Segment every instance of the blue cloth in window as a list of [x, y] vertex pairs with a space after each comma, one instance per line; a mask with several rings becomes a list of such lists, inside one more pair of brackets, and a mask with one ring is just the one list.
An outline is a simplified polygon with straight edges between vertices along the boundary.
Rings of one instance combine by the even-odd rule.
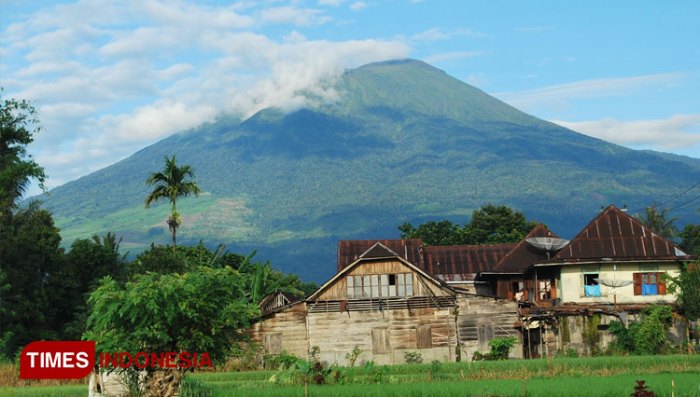
[[584, 288], [585, 292], [585, 296], [601, 296], [601, 292], [600, 285], [585, 285]]
[[658, 293], [658, 289], [656, 284], [642, 284], [642, 295], [657, 295]]

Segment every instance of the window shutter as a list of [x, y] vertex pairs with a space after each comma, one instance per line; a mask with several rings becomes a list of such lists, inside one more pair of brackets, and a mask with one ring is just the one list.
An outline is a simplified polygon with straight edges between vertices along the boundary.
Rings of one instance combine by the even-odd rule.
[[417, 348], [432, 348], [432, 342], [431, 325], [420, 325], [416, 327], [416, 338]]
[[665, 282], [662, 277], [664, 273], [661, 272], [657, 273], [657, 286], [658, 294], [661, 295], [666, 295], [666, 287]]
[[642, 273], [633, 273], [634, 291], [634, 295], [641, 295], [642, 293]]

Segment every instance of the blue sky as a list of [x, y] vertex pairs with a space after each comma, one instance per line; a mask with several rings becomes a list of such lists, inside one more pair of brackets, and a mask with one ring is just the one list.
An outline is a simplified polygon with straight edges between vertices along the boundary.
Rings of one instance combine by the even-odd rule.
[[529, 1], [374, 1], [370, 0], [266, 1], [44, 1], [0, 0], [0, 80], [5, 97], [28, 98], [38, 107], [44, 128], [30, 149], [49, 176], [48, 187], [54, 187], [112, 163], [175, 132], [195, 127], [225, 112], [246, 116], [266, 106], [294, 107], [304, 104], [297, 92], [333, 79], [344, 70], [370, 62], [407, 57], [424, 60], [526, 112], [587, 134], [636, 149], [652, 149], [700, 158], [700, 2], [696, 1]]

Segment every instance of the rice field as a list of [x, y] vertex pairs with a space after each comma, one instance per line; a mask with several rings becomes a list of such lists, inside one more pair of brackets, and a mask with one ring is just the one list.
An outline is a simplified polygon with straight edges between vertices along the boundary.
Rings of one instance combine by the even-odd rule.
[[[338, 378], [331, 376], [328, 385], [309, 385], [308, 395], [333, 397], [358, 396], [434, 397], [471, 396], [547, 396], [629, 396], [633, 391], [637, 380], [644, 380], [649, 388], [659, 396], [700, 397], [700, 355], [677, 355], [673, 356], [649, 356], [570, 358], [459, 363], [423, 364], [388, 366], [365, 366], [338, 369], [341, 374]], [[293, 375], [293, 371], [252, 371], [248, 372], [204, 372], [190, 375], [200, 392], [189, 396], [237, 396], [246, 397], [304, 396], [304, 387]], [[0, 396], [18, 396], [39, 397], [48, 396], [67, 397], [87, 395], [87, 385], [0, 387]]]

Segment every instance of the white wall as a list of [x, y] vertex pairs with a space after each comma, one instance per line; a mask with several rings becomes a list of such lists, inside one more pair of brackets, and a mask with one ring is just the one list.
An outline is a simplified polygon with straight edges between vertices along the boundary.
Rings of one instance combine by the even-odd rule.
[[[570, 302], [583, 303], [613, 303], [613, 289], [602, 285], [601, 286], [601, 297], [588, 297], [584, 295], [583, 280], [583, 271], [594, 269], [596, 265], [585, 265], [574, 264], [561, 266], [561, 277], [558, 288], [562, 303]], [[599, 266], [599, 277], [606, 279], [624, 280], [633, 281], [633, 273], [648, 272], [665, 272], [674, 277], [679, 275], [679, 265], [675, 263], [644, 264], [636, 263], [606, 263]], [[675, 303], [676, 297], [668, 291], [666, 295], [634, 295], [634, 286], [632, 284], [616, 288], [615, 293], [618, 304], [643, 303]]]

